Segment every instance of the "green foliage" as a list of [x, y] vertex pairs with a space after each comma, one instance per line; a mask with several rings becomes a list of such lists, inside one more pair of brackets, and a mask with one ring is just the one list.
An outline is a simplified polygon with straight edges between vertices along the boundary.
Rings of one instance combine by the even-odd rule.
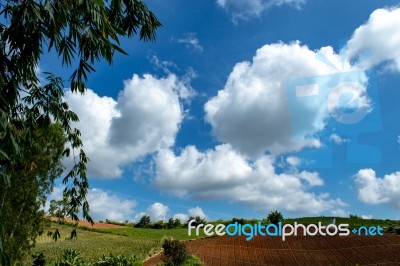
[[163, 221], [161, 220], [153, 224], [152, 228], [157, 229], [162, 229], [166, 227]]
[[96, 266], [140, 266], [144, 265], [143, 263], [138, 257], [134, 256], [130, 258], [126, 258], [128, 257], [122, 255], [114, 256], [111, 254], [108, 256], [104, 256], [96, 261], [91, 265]]
[[79, 266], [84, 265], [84, 263], [80, 256], [79, 252], [73, 249], [66, 249], [63, 254], [62, 257], [61, 261], [56, 264], [58, 266]]
[[19, 160], [11, 164], [4, 164], [0, 171], [0, 174], [6, 175], [10, 177], [10, 183], [7, 187], [0, 184], [1, 205], [0, 207], [1, 221], [4, 229], [3, 236], [3, 249], [9, 256], [11, 262], [22, 259], [26, 251], [30, 250], [35, 243], [36, 237], [44, 232], [46, 224], [42, 207], [45, 202], [47, 194], [51, 192], [53, 188], [54, 180], [62, 173], [63, 169], [61, 162], [62, 155], [66, 139], [59, 124], [53, 124], [43, 129], [38, 128], [28, 136], [28, 132], [24, 131], [20, 131], [20, 139], [24, 144], [24, 149], [21, 149]]
[[[79, 238], [70, 241], [69, 233], [73, 227], [60, 224], [54, 222], [49, 230], [53, 231], [58, 230], [63, 237], [59, 238], [56, 243], [49, 237], [44, 234], [38, 237], [36, 246], [32, 251], [38, 253], [43, 252], [48, 263], [54, 263], [60, 260], [61, 255], [65, 249], [70, 248], [78, 250], [82, 259], [86, 261], [92, 261], [100, 257], [104, 254], [108, 254], [123, 255], [129, 257], [135, 255], [142, 259], [149, 255], [156, 253], [162, 249], [162, 239], [169, 238], [183, 240], [197, 238], [194, 236], [188, 236], [187, 232], [187, 228], [171, 229], [154, 229], [127, 227], [123, 228], [78, 228], [77, 231]], [[205, 237], [202, 231], [199, 237]]]
[[182, 265], [184, 262], [188, 257], [188, 252], [186, 246], [181, 241], [177, 240], [173, 240], [165, 239], [163, 244], [162, 246], [164, 250], [163, 255], [163, 261], [166, 266], [173, 266]]
[[53, 199], [53, 200], [50, 201], [49, 211], [48, 211], [50, 216], [59, 218], [58, 219], [58, 222], [64, 221], [64, 219], [70, 211], [68, 197], [64, 196], [62, 199], [58, 200]]
[[46, 260], [44, 255], [41, 251], [41, 253], [39, 253], [32, 255], [32, 266], [45, 266], [46, 264]]
[[80, 257], [80, 253], [73, 249], [66, 249], [64, 251], [62, 259], [55, 265], [60, 266], [142, 266], [143, 263], [138, 257], [134, 256], [130, 258], [122, 255], [115, 256], [111, 254], [107, 256], [103, 255], [102, 257], [97, 259], [92, 262], [86, 262]]
[[275, 211], [271, 211], [268, 215], [267, 217], [268, 221], [269, 221], [273, 224], [277, 225], [279, 222], [283, 220], [283, 217], [281, 213], [276, 210]]
[[177, 228], [181, 226], [181, 222], [180, 219], [176, 218], [175, 219], [171, 217], [168, 221], [166, 225], [166, 226], [168, 229]]
[[349, 217], [351, 219], [362, 219], [362, 217], [357, 215], [358, 214], [352, 215], [354, 214], [350, 214]]
[[[128, 221], [128, 220], [123, 221], [125, 222], [118, 222], [113, 220], [107, 219], [105, 221], [106, 224], [111, 224], [123, 226], [134, 226], [134, 224], [133, 223]], [[98, 221], [101, 223], [103, 223], [103, 221]]]
[[143, 215], [139, 221], [135, 226], [135, 227], [140, 228], [149, 228], [151, 224], [150, 216], [146, 215]]
[[[75, 165], [68, 170], [63, 182], [66, 187], [64, 194], [68, 198], [69, 208], [68, 215], [77, 220], [80, 212], [86, 220], [92, 221], [89, 212], [89, 205], [86, 199], [88, 188], [88, 180], [86, 176], [86, 166], [88, 159], [84, 151], [79, 130], [71, 127], [71, 122], [78, 122], [78, 116], [70, 110], [63, 97], [65, 87], [70, 87], [72, 92], [84, 93], [88, 76], [91, 72], [95, 71], [94, 66], [97, 61], [106, 60], [110, 65], [116, 52], [126, 54], [119, 45], [119, 38], [138, 35], [140, 40], [149, 41], [155, 40], [155, 31], [162, 25], [142, 0], [105, 0], [87, 1], [65, 0], [21, 1], [5, 0], [0, 5], [0, 163], [0, 226], [4, 224], [4, 230], [0, 230], [0, 259], [2, 264], [8, 264], [20, 256], [20, 251], [16, 255], [10, 251], [10, 238], [22, 240], [21, 250], [30, 249], [24, 244], [28, 239], [34, 244], [35, 234], [18, 235], [19, 231], [25, 232], [25, 226], [32, 228], [41, 223], [42, 218], [33, 218], [30, 214], [28, 220], [14, 218], [19, 221], [10, 230], [6, 207], [2, 202], [11, 200], [11, 196], [21, 203], [26, 195], [30, 197], [37, 191], [38, 202], [32, 205], [35, 210], [54, 182], [54, 176], [50, 175], [47, 179], [37, 174], [37, 182], [32, 184], [10, 170], [24, 171], [30, 175], [35, 169], [42, 171], [36, 158], [39, 154], [30, 143], [37, 143], [37, 132], [42, 133], [54, 122], [59, 124], [68, 144], [62, 152], [62, 156], [67, 157], [72, 155]], [[41, 56], [51, 51], [56, 52], [63, 66], [73, 67], [68, 86], [63, 84], [63, 80], [52, 73], [45, 72], [46, 81], [39, 82], [37, 70]], [[33, 201], [28, 200], [25, 209]], [[45, 182], [47, 186], [42, 186], [41, 182]], [[28, 189], [28, 193], [19, 193]], [[21, 211], [17, 207], [15, 212]]]
[[[186, 258], [186, 260], [179, 266], [202, 266], [204, 265], [200, 260], [199, 258], [193, 255], [191, 255]], [[164, 262], [163, 262], [160, 264], [157, 265], [164, 266], [171, 265]]]
[[206, 223], [205, 219], [201, 218], [200, 216], [196, 216], [196, 217], [191, 216], [190, 218], [189, 216], [188, 222], [192, 220], [194, 220], [196, 221], [192, 223], [192, 225], [196, 226], [200, 224], [204, 224]]
[[238, 224], [242, 224], [242, 225], [246, 223], [246, 220], [243, 218], [236, 218], [234, 217], [231, 221], [230, 223], [236, 223], [237, 221]]
[[193, 255], [189, 256], [188, 256], [186, 260], [183, 262], [182, 266], [203, 266], [203, 265], [200, 260], [200, 259]]

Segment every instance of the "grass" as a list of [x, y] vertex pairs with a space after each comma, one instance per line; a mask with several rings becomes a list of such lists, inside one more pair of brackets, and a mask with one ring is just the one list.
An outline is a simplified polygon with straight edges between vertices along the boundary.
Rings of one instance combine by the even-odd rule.
[[87, 260], [93, 260], [105, 255], [112, 253], [114, 255], [137, 256], [143, 259], [156, 253], [161, 250], [162, 240], [166, 238], [171, 238], [181, 240], [195, 238], [187, 236], [187, 228], [171, 229], [146, 229], [129, 227], [123, 228], [98, 228], [94, 229], [90, 228], [81, 228], [77, 229], [78, 237], [72, 240], [69, 238], [72, 227], [67, 225], [60, 225], [53, 222], [49, 230], [53, 231], [56, 229], [60, 230], [61, 238], [56, 242], [50, 237], [44, 234], [38, 238], [36, 246], [33, 250], [33, 254], [43, 252], [47, 262], [55, 262], [59, 260], [64, 250], [70, 248], [77, 250], [81, 255], [82, 259]]
[[188, 232], [187, 228], [167, 229], [151, 229], [139, 228], [127, 227], [125, 228], [114, 228], [110, 229], [110, 228], [105, 229], [101, 228], [94, 229], [85, 229], [88, 230], [103, 233], [111, 234], [121, 236], [131, 237], [139, 239], [160, 240], [165, 237], [172, 237], [173, 239], [184, 240], [194, 239], [193, 233], [192, 236], [188, 236]]

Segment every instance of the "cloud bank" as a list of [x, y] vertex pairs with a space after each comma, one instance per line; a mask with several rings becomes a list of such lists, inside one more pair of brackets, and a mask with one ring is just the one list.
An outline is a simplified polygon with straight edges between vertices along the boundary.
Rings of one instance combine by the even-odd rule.
[[273, 209], [280, 209], [295, 213], [304, 213], [315, 214], [325, 211], [329, 211], [346, 206], [340, 199], [331, 199], [327, 193], [315, 194], [307, 190], [313, 187], [321, 186], [325, 183], [316, 172], [298, 171], [291, 168], [291, 172], [277, 173], [274, 166], [274, 158], [270, 156], [262, 156], [253, 162], [247, 160], [229, 145], [225, 144], [203, 152], [198, 151], [195, 147], [191, 146], [184, 148], [179, 155], [175, 155], [171, 150], [165, 149], [159, 152], [156, 159], [156, 176], [154, 183], [159, 189], [166, 190], [180, 198], [188, 197], [202, 199], [221, 199], [244, 204], [258, 210], [267, 211]]
[[386, 67], [392, 70], [400, 71], [400, 19], [400, 8], [394, 7], [392, 8], [384, 8], [375, 10], [370, 16], [368, 21], [356, 29], [347, 44], [346, 51], [347, 57], [358, 62], [363, 68], [369, 68], [386, 62]]
[[157, 78], [148, 74], [141, 77], [134, 75], [131, 79], [124, 81], [124, 89], [120, 92], [117, 100], [105, 96], [101, 97], [89, 89], [84, 96], [73, 94], [68, 91], [65, 97], [71, 109], [78, 114], [80, 121], [75, 126], [81, 130], [85, 150], [90, 160], [88, 167], [88, 172], [90, 176], [109, 178], [121, 177], [123, 167], [148, 154], [155, 152], [161, 148], [170, 147], [174, 145], [177, 132], [184, 117], [184, 112], [180, 100], [189, 97], [191, 88], [184, 82], [180, 81], [175, 75], [171, 74], [164, 78]]
[[[330, 89], [330, 84], [338, 81], [336, 76], [327, 76], [337, 72], [342, 63], [340, 56], [333, 51], [332, 47], [323, 47], [315, 52], [297, 42], [289, 44], [268, 44], [258, 49], [251, 62], [238, 62], [229, 76], [224, 88], [220, 91], [205, 104], [206, 121], [212, 125], [212, 132], [221, 142], [230, 143], [234, 148], [248, 156], [255, 158], [267, 151], [276, 154], [301, 150], [306, 147], [318, 148], [322, 145], [315, 135], [324, 129], [329, 114], [336, 111], [329, 106], [329, 99], [335, 99], [339, 97], [334, 91]], [[313, 77], [315, 76], [325, 77], [324, 82], [318, 85], [315, 97], [302, 97], [308, 91], [300, 91], [300, 86], [294, 91], [288, 91], [288, 80], [305, 77]], [[360, 104], [368, 108], [370, 103], [364, 86], [355, 97], [359, 100]], [[289, 93], [296, 93], [296, 110], [290, 114], [290, 108]], [[322, 56], [338, 67], [337, 69], [318, 59]], [[367, 79], [364, 74], [359, 76], [358, 84], [366, 84]], [[349, 63], [344, 61], [345, 71], [352, 69]], [[298, 126], [294, 133], [293, 126], [295, 122]], [[292, 116], [295, 113], [298, 118], [294, 120]]]
[[396, 172], [386, 175], [382, 178], [377, 176], [375, 170], [368, 168], [359, 170], [354, 179], [359, 200], [367, 204], [388, 204], [397, 210], [400, 210], [400, 172]]

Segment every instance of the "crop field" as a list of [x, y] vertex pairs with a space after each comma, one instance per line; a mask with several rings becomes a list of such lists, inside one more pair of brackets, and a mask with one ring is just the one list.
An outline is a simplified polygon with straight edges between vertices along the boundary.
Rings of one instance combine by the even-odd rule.
[[[356, 236], [352, 235], [344, 237], [336, 236], [325, 237], [318, 235], [313, 237], [307, 236], [292, 236], [283, 241], [278, 237], [255, 237], [250, 241], [246, 241], [245, 237], [229, 237], [229, 236], [205, 238], [186, 242], [186, 245], [190, 253], [197, 256], [207, 265], [215, 266], [270, 265], [380, 265], [400, 265], [400, 235], [390, 234], [384, 234], [384, 236]], [[160, 262], [160, 256], [155, 256], [144, 264], [148, 266], [155, 265]]]
[[[289, 265], [358, 265], [400, 265], [400, 235], [392, 233], [384, 233], [383, 236], [350, 235], [345, 237], [341, 236], [305, 236], [301, 235], [295, 236], [289, 236], [284, 242], [280, 237], [256, 236], [251, 241], [247, 241], [245, 236], [228, 237], [230, 236], [204, 238], [185, 242], [190, 253], [198, 257], [207, 265]], [[352, 228], [357, 228], [361, 226], [374, 226], [379, 225], [384, 228], [399, 228], [400, 221], [387, 220], [351, 218], [335, 218], [337, 224], [346, 223]], [[293, 219], [285, 219], [282, 224], [291, 224], [295, 222], [305, 224], [330, 224], [334, 217], [305, 217]], [[161, 260], [161, 255], [152, 257], [144, 263], [148, 266], [157, 265]], [[256, 223], [255, 220], [248, 223]]]
[[114, 255], [137, 256], [143, 259], [152, 255], [161, 250], [161, 246], [163, 238], [170, 238], [182, 240], [189, 239], [186, 228], [164, 230], [162, 229], [146, 229], [129, 227], [109, 228], [81, 228], [77, 230], [78, 234], [77, 238], [72, 240], [69, 238], [73, 227], [66, 225], [53, 224], [49, 230], [53, 231], [56, 229], [60, 230], [61, 238], [55, 242], [45, 233], [37, 239], [37, 244], [32, 253], [38, 253], [43, 252], [48, 262], [54, 262], [60, 259], [64, 249], [71, 248], [77, 250], [83, 259], [88, 260], [97, 259], [103, 255], [107, 255], [111, 253]]

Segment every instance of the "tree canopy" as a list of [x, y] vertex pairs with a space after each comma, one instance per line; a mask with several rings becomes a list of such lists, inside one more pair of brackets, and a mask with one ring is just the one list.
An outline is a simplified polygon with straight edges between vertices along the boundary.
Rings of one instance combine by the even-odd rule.
[[[88, 76], [94, 70], [94, 64], [102, 59], [111, 64], [115, 52], [125, 53], [119, 43], [119, 38], [138, 36], [141, 41], [155, 41], [157, 28], [162, 25], [142, 0], [114, 0], [108, 1], [96, 0], [6, 0], [0, 2], [0, 175], [0, 185], [3, 190], [1, 196], [6, 198], [12, 196], [13, 186], [27, 186], [14, 180], [20, 178], [13, 172], [8, 171], [25, 160], [28, 152], [32, 164], [37, 164], [34, 150], [28, 150], [24, 144], [33, 142], [41, 130], [47, 128], [53, 123], [58, 123], [66, 139], [66, 146], [61, 155], [73, 157], [75, 164], [67, 173], [63, 180], [66, 187], [64, 193], [68, 198], [70, 207], [68, 215], [77, 220], [80, 209], [84, 218], [91, 221], [86, 195], [88, 190], [88, 182], [86, 174], [86, 166], [88, 159], [84, 151], [79, 130], [71, 126], [71, 122], [78, 122], [78, 116], [70, 110], [68, 104], [63, 100], [64, 88], [69, 86], [72, 92], [84, 93]], [[73, 69], [68, 80], [64, 81], [54, 73], [45, 72], [46, 80], [39, 80], [37, 72], [41, 56], [49, 52], [56, 52], [62, 65]], [[0, 255], [4, 254], [4, 231], [8, 230], [5, 226], [5, 211], [0, 208], [0, 224], [4, 229], [0, 235]], [[47, 177], [53, 182], [53, 178]]]
[[8, 165], [2, 168], [2, 174], [10, 176], [10, 183], [8, 186], [0, 185], [0, 210], [2, 217], [2, 225], [5, 230], [4, 241], [4, 246], [6, 253], [10, 255], [10, 259], [14, 261], [23, 257], [24, 253], [34, 245], [36, 237], [44, 231], [45, 222], [43, 218], [45, 214], [43, 208], [47, 194], [52, 191], [55, 179], [62, 173], [63, 167], [61, 162], [64, 145], [66, 140], [59, 124], [53, 124], [48, 127], [34, 130], [33, 136], [29, 137], [23, 132], [20, 137], [25, 147], [21, 150], [20, 159], [16, 163]]

